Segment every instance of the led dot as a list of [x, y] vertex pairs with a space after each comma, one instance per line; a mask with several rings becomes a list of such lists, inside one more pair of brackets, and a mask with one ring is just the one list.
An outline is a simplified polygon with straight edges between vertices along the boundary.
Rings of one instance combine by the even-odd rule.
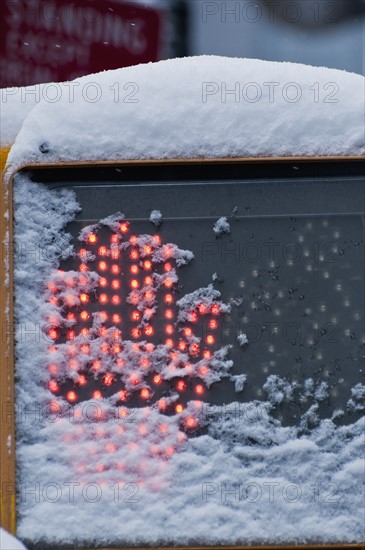
[[170, 325], [166, 325], [165, 330], [166, 333], [170, 335], [174, 333], [174, 328], [173, 326], [169, 324]]
[[152, 277], [148, 276], [146, 277], [145, 277], [144, 281], [144, 285], [149, 286], [151, 286], [153, 284], [153, 280]]
[[[106, 311], [103, 311], [99, 312], [100, 317], [102, 322], [106, 322], [108, 319], [108, 315]], [[102, 334], [105, 335], [106, 331], [107, 330], [104, 330]]]
[[87, 384], [87, 381], [85, 375], [82, 374], [78, 376], [77, 380], [77, 384], [82, 386]]
[[172, 348], [174, 344], [173, 345], [173, 340], [171, 339], [167, 339], [165, 343], [165, 345], [171, 348]]
[[214, 344], [214, 342], [215, 340], [213, 335], [208, 335], [206, 339], [206, 342], [210, 345]]
[[135, 311], [132, 312], [131, 317], [133, 321], [139, 321], [141, 316], [139, 312], [135, 310]]
[[104, 261], [100, 261], [98, 265], [99, 270], [102, 271], [106, 271], [108, 266], [107, 267], [107, 263]]
[[153, 291], [151, 290], [147, 290], [144, 294], [144, 296], [147, 301], [151, 301], [153, 300], [155, 296]]
[[216, 329], [217, 329], [218, 325], [217, 321], [213, 319], [211, 320], [210, 320], [209, 324], [209, 328], [213, 330]]
[[67, 321], [76, 321], [76, 318], [74, 313], [68, 313], [67, 316]]
[[197, 423], [195, 419], [196, 418], [191, 417], [187, 417], [189, 418], [186, 418], [185, 423], [187, 427], [187, 428], [192, 429], [196, 427]]
[[151, 362], [149, 358], [145, 357], [141, 359], [141, 363], [140, 361], [142, 367], [147, 368], [151, 365]]
[[81, 263], [79, 269], [80, 272], [87, 272], [89, 270], [87, 265], [85, 263]]
[[106, 373], [103, 378], [103, 382], [106, 386], [110, 386], [112, 385], [114, 381], [114, 377], [113, 374], [109, 373]]
[[166, 294], [164, 298], [165, 303], [170, 304], [172, 304], [174, 300], [173, 301], [173, 296], [170, 294]]
[[139, 338], [141, 335], [141, 331], [137, 328], [133, 328], [131, 332], [132, 337], [135, 338]]
[[183, 380], [179, 380], [176, 385], [177, 390], [180, 391], [184, 391], [186, 388], [186, 384]]
[[155, 374], [153, 378], [153, 382], [156, 386], [157, 385], [161, 384], [163, 380], [161, 375], [159, 374]]
[[133, 293], [133, 291], [129, 296], [129, 301], [134, 305], [138, 304], [139, 302], [139, 295], [137, 293]]
[[90, 346], [87, 344], [82, 344], [80, 347], [81, 352], [85, 354], [89, 354], [90, 350]]
[[149, 389], [147, 388], [143, 388], [140, 393], [140, 397], [143, 399], [149, 399], [151, 395], [151, 393]]
[[120, 390], [119, 393], [119, 397], [122, 401], [126, 401], [127, 397], [127, 393], [126, 390]]
[[199, 384], [195, 386], [194, 390], [197, 395], [201, 395], [204, 394], [204, 387], [200, 384]]
[[121, 323], [121, 316], [118, 314], [114, 314], [113, 313], [112, 318], [113, 323], [117, 324]]
[[140, 382], [139, 378], [137, 376], [133, 375], [130, 378], [130, 380], [133, 386], [134, 385], [138, 385]]
[[216, 304], [214, 304], [211, 309], [212, 314], [215, 315], [219, 315], [220, 313], [220, 307]]
[[93, 369], [96, 371], [97, 371], [101, 370], [102, 364], [101, 365], [101, 361], [97, 360], [94, 360], [92, 364]]
[[130, 243], [133, 245], [137, 244], [138, 239], [137, 238], [135, 235], [132, 235], [130, 238]]
[[98, 250], [98, 254], [101, 256], [106, 256], [107, 254], [107, 247], [105, 246], [100, 246]]
[[120, 268], [117, 264], [113, 264], [111, 267], [111, 270], [112, 274], [116, 275], [120, 273]]
[[92, 398], [95, 399], [100, 399], [102, 398], [102, 394], [100, 390], [95, 390], [92, 394]]
[[120, 253], [119, 249], [115, 248], [112, 248], [111, 251], [110, 255], [112, 260], [118, 260], [120, 257]]
[[59, 387], [55, 380], [50, 380], [48, 386], [51, 392], [54, 393], [55, 393], [59, 391]]
[[73, 340], [75, 338], [76, 334], [74, 330], [71, 330], [67, 332], [67, 339], [69, 340]]
[[158, 407], [160, 411], [165, 411], [167, 407], [167, 403], [165, 399], [164, 400], [163, 398], [158, 401]]
[[212, 353], [208, 350], [204, 350], [203, 353], [203, 357], [206, 359], [210, 359], [212, 355]]
[[83, 303], [87, 303], [89, 301], [89, 297], [86, 293], [82, 293], [80, 296], [80, 301]]
[[187, 349], [187, 345], [184, 341], [180, 340], [182, 341], [179, 341], [178, 346], [179, 350], [181, 351], [185, 351]]
[[81, 250], [80, 248], [79, 255], [80, 259], [85, 259], [87, 256], [87, 250], [82, 248]]
[[103, 294], [105, 293], [101, 294], [99, 298], [99, 302], [102, 304], [106, 304], [108, 302], [108, 298], [107, 294]]
[[109, 348], [108, 344], [105, 343], [100, 346], [100, 350], [104, 353], [108, 353], [109, 352]]
[[58, 301], [56, 297], [54, 296], [53, 296], [49, 299], [49, 303], [53, 304], [54, 305], [58, 305]]
[[190, 312], [188, 315], [188, 319], [189, 321], [194, 323], [198, 321], [198, 316], [196, 312]]
[[130, 253], [130, 257], [132, 260], [136, 260], [140, 257], [139, 256], [138, 250], [134, 249], [132, 249]]
[[69, 366], [71, 370], [77, 370], [79, 365], [78, 361], [76, 359], [72, 359], [71, 361], [70, 359]]
[[183, 405], [181, 404], [177, 404], [175, 407], [175, 412], [179, 414], [180, 413], [184, 410]]
[[132, 274], [136, 274], [139, 272], [139, 268], [138, 265], [134, 264], [130, 266], [130, 271]]
[[88, 236], [88, 242], [94, 244], [92, 243], [96, 243], [97, 239], [96, 235], [92, 233]]
[[129, 224], [126, 222], [122, 222], [119, 227], [120, 231], [123, 233], [124, 233], [128, 232], [129, 228]]
[[58, 369], [58, 368], [57, 364], [53, 363], [49, 365], [48, 369], [51, 374], [55, 375], [57, 373]]
[[167, 272], [171, 272], [173, 268], [172, 264], [169, 262], [168, 262], [164, 264], [164, 270]]
[[121, 351], [121, 346], [118, 344], [114, 344], [112, 350], [113, 348], [113, 352], [116, 354], [119, 354]]
[[114, 305], [119, 305], [121, 302], [120, 296], [116, 295], [113, 295], [111, 300]]
[[187, 337], [191, 337], [193, 333], [191, 328], [189, 327], [185, 327], [183, 331], [185, 336]]
[[110, 238], [110, 242], [113, 244], [117, 244], [119, 243], [119, 239], [118, 235], [114, 234], [112, 234]]
[[189, 351], [191, 355], [198, 355], [200, 351], [200, 349], [199, 344], [195, 343], [190, 346]]
[[143, 262], [143, 265], [144, 269], [149, 270], [153, 269], [152, 268], [152, 262], [149, 260], [147, 260]]
[[146, 326], [144, 330], [145, 334], [145, 335], [149, 336], [153, 335], [154, 331], [152, 326], [148, 325], [149, 326]]
[[173, 285], [173, 280], [169, 277], [167, 277], [164, 282], [165, 283], [163, 283], [166, 288], [171, 288]]
[[75, 402], [77, 399], [77, 394], [73, 391], [69, 391], [66, 396], [67, 400], [70, 402]]
[[148, 245], [145, 245], [143, 251], [144, 249], [144, 254], [146, 255], [150, 255], [152, 252], [152, 247]]
[[104, 288], [105, 287], [108, 285], [108, 282], [106, 278], [105, 277], [101, 277], [99, 280], [99, 285]]
[[136, 279], [132, 279], [134, 280], [131, 280], [130, 284], [131, 288], [136, 289], [140, 288], [139, 287], [139, 283]]

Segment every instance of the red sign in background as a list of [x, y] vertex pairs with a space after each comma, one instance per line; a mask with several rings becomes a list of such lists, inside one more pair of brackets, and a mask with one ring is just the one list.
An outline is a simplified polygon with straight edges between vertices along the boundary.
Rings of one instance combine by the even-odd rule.
[[23, 86], [46, 82], [70, 80], [86, 74], [158, 60], [161, 37], [161, 13], [154, 9], [127, 2], [119, 2], [84, 0], [73, 1], [65, 0], [1, 0], [0, 8], [0, 87]]

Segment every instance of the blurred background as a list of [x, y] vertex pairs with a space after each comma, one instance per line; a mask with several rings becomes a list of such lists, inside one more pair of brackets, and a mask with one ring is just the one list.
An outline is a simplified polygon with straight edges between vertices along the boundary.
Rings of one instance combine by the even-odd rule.
[[340, 69], [365, 74], [365, 0], [230, 0], [226, 1], [182, 0], [2, 0], [0, 4], [0, 87], [22, 86], [45, 82], [68, 80], [94, 72], [174, 57], [206, 54], [258, 58], [267, 60], [297, 62]]

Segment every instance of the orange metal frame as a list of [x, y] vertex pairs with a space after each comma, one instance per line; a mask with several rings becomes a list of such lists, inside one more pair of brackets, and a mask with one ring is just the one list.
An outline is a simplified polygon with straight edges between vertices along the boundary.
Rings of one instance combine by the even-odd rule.
[[[7, 327], [11, 327], [13, 322], [13, 260], [11, 252], [13, 239], [13, 210], [12, 203], [13, 181], [16, 173], [25, 168], [39, 168], [60, 170], [64, 168], [77, 167], [84, 168], [109, 166], [144, 165], [175, 165], [188, 164], [192, 165], [207, 164], [226, 164], [230, 163], [257, 164], [280, 162], [302, 164], [308, 162], [342, 162], [346, 161], [363, 162], [363, 157], [348, 157], [334, 156], [332, 157], [315, 157], [217, 158], [211, 159], [207, 158], [189, 159], [135, 160], [34, 164], [26, 164], [17, 168], [6, 178], [7, 193], [4, 187], [0, 195], [0, 237], [1, 241], [0, 276], [1, 283], [0, 292], [0, 301], [1, 305], [0, 318], [2, 330], [2, 335], [0, 353], [0, 405], [1, 409], [0, 432], [0, 525], [13, 534], [16, 534], [16, 504], [15, 425], [14, 356], [14, 341], [11, 332]], [[258, 546], [195, 547], [191, 547], [187, 550], [219, 550], [278, 550], [289, 549], [294, 547], [298, 550], [341, 550], [350, 549], [365, 550], [365, 543], [355, 544], [280, 545]], [[98, 550], [122, 550], [110, 547]], [[2, 157], [6, 158], [7, 151], [2, 150]], [[159, 549], [149, 548], [149, 550], [161, 550]], [[92, 550], [85, 548], [81, 550]]]

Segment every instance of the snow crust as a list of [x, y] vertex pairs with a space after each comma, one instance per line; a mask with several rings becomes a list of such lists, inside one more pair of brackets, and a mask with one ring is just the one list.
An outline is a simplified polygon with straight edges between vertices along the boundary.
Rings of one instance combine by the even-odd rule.
[[359, 155], [365, 154], [364, 108], [364, 76], [337, 70], [290, 63], [281, 63], [247, 59], [202, 56], [164, 61], [95, 74], [47, 89], [47, 95], [31, 112], [18, 135], [9, 159], [15, 165], [31, 161], [36, 162], [87, 160], [182, 158], [193, 157]]
[[[51, 280], [60, 296], [79, 276], [78, 272], [58, 270], [61, 259], [74, 253], [73, 243], [64, 228], [80, 209], [71, 190], [52, 191], [27, 180], [25, 176], [17, 176], [15, 198], [15, 233], [17, 249], [30, 251], [16, 255], [15, 276], [16, 315], [17, 435], [19, 536], [25, 541], [71, 544], [93, 542], [116, 545], [169, 544], [227, 544], [334, 542], [361, 542], [364, 538], [364, 418], [349, 426], [337, 426], [334, 418], [320, 421], [317, 404], [313, 405], [294, 427], [285, 427], [270, 414], [277, 404], [293, 396], [296, 386], [278, 374], [269, 376], [263, 388], [267, 396], [266, 402], [230, 403], [220, 407], [190, 401], [185, 413], [205, 427], [205, 433], [189, 438], [182, 429], [179, 415], [166, 416], [154, 405], [138, 408], [116, 407], [113, 398], [89, 401], [74, 407], [52, 395], [47, 386], [50, 353], [56, 355], [57, 363], [63, 365], [68, 344], [52, 346], [41, 330], [50, 314], [62, 321], [63, 309], [46, 302], [52, 290], [47, 283]], [[199, 305], [203, 309], [217, 304], [224, 315], [231, 307], [219, 301], [220, 293], [210, 284], [186, 295], [178, 303], [180, 312], [177, 321], [182, 323], [189, 319], [189, 312]], [[229, 350], [223, 348], [206, 371], [206, 385], [230, 375]], [[104, 224], [113, 231], [124, 217], [118, 213], [82, 230], [80, 237], [81, 246]], [[326, 394], [328, 388], [309, 379], [304, 382], [304, 396], [313, 396], [320, 401]], [[178, 267], [192, 260], [192, 253], [169, 244]], [[359, 384], [352, 389], [351, 398], [356, 407], [363, 401], [364, 387]], [[249, 379], [249, 374], [230, 377], [239, 393]], [[163, 257], [164, 246], [155, 246], [152, 258], [158, 263]], [[98, 277], [89, 270], [86, 282], [92, 289]], [[141, 246], [153, 246], [147, 235], [136, 238]], [[159, 358], [161, 373], [168, 374], [161, 347]], [[131, 356], [126, 345], [127, 375]], [[85, 261], [93, 261], [89, 253]]]
[[36, 85], [27, 87], [17, 87], [0, 89], [0, 143], [2, 147], [11, 146], [14, 142], [23, 122], [35, 105], [41, 101], [43, 85]]

